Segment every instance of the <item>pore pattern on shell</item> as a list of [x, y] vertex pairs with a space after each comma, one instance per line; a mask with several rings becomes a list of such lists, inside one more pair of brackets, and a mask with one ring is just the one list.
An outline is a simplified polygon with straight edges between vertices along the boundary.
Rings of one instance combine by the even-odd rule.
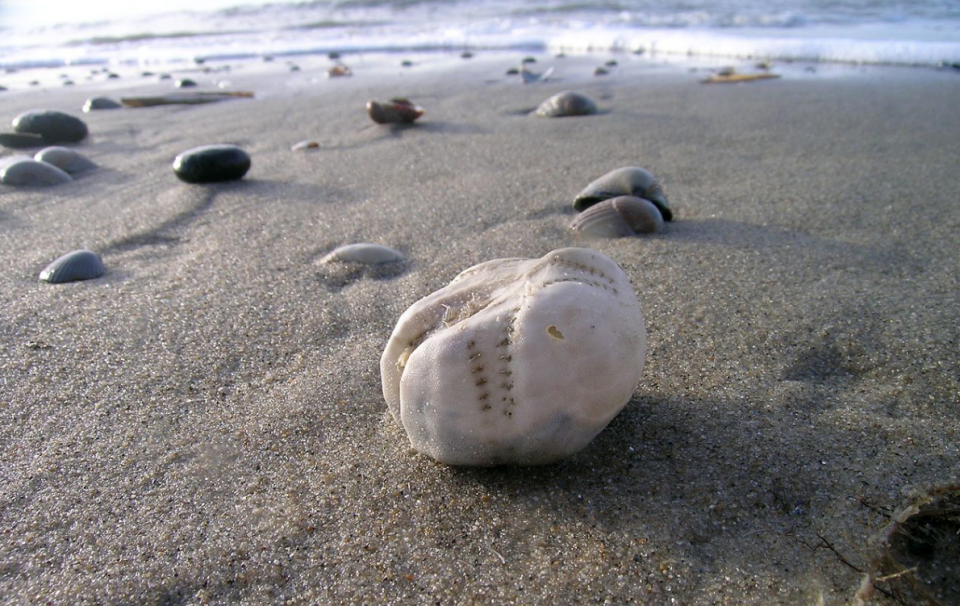
[[411, 306], [400, 318], [380, 361], [383, 390], [391, 414], [404, 428], [414, 449], [447, 464], [486, 466], [504, 464], [534, 465], [554, 462], [582, 450], [628, 402], [640, 378], [645, 358], [645, 331], [640, 306], [627, 277], [614, 261], [590, 249], [567, 248], [554, 251], [539, 259], [498, 259], [462, 271], [450, 284]]

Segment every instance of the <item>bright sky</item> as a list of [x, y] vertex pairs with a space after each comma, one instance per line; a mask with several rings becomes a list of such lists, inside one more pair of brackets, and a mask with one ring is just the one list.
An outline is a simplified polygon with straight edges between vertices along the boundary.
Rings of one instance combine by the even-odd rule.
[[258, 0], [54, 0], [0, 0], [0, 25], [32, 26], [67, 22], [100, 21], [163, 12], [209, 10], [247, 4], [259, 4]]

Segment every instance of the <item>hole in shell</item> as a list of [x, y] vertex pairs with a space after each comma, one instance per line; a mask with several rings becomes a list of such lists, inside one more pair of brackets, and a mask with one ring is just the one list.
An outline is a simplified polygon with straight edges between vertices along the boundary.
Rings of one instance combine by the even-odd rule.
[[546, 328], [546, 332], [553, 338], [559, 340], [565, 339], [562, 333], [555, 325], [550, 325]]

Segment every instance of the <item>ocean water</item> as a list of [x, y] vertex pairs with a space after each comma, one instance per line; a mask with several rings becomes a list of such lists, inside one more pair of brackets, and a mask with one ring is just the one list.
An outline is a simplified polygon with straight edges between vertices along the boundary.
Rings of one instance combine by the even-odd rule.
[[0, 3], [0, 68], [13, 68], [79, 65], [138, 65], [145, 68], [205, 60], [234, 60], [268, 55], [277, 57], [319, 53], [514, 50], [532, 52], [596, 53], [627, 52], [680, 57], [710, 57], [921, 66], [960, 65], [960, 1], [820, 0], [553, 0], [530, 2], [519, 0], [321, 0], [228, 5], [230, 0], [193, 1], [189, 10], [179, 0], [145, 5], [131, 1], [123, 11], [112, 2], [96, 11], [97, 2], [75, 3], [41, 0]]

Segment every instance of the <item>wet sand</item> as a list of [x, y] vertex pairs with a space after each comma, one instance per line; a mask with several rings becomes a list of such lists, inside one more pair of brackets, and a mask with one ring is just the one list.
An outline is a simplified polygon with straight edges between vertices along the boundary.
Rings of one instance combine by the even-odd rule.
[[[0, 591], [6, 603], [185, 603], [552, 604], [563, 603], [804, 604], [849, 602], [874, 551], [871, 542], [915, 492], [958, 480], [960, 435], [960, 305], [960, 175], [957, 171], [960, 83], [957, 73], [889, 68], [733, 85], [700, 85], [701, 73], [658, 69], [628, 57], [606, 78], [584, 76], [596, 61], [576, 57], [557, 67], [557, 81], [525, 86], [502, 74], [512, 61], [479, 57], [432, 67], [353, 60], [354, 77], [326, 80], [319, 60], [292, 74], [280, 63], [197, 79], [207, 91], [221, 75], [258, 98], [206, 105], [79, 113], [87, 96], [169, 92], [170, 83], [123, 80], [0, 92], [0, 120], [37, 107], [81, 115], [92, 134], [76, 148], [100, 166], [69, 184], [48, 188], [0, 187], [0, 321], [3, 398], [0, 421]], [[586, 450], [559, 464], [538, 468], [452, 469], [415, 453], [388, 413], [380, 390], [379, 356], [402, 311], [474, 263], [501, 257], [534, 257], [565, 246], [594, 247], [623, 266], [644, 308], [649, 348], [643, 378], [626, 407]], [[610, 168], [641, 165], [661, 178], [676, 218], [660, 236], [579, 241], [568, 229], [573, 195]], [[233, 143], [249, 151], [254, 165], [241, 182], [198, 187], [177, 181], [169, 165], [180, 151], [208, 143]], [[409, 259], [399, 275], [332, 270], [317, 261], [338, 245], [367, 241], [394, 247]], [[94, 281], [54, 286], [36, 280], [46, 263], [77, 247], [99, 251], [109, 272]], [[402, 95], [428, 109], [412, 129], [374, 125], [362, 111], [366, 100]], [[586, 93], [603, 109], [598, 116], [549, 120], [525, 115], [549, 95], [571, 88]], [[289, 150], [306, 138], [320, 143], [312, 152]]]

